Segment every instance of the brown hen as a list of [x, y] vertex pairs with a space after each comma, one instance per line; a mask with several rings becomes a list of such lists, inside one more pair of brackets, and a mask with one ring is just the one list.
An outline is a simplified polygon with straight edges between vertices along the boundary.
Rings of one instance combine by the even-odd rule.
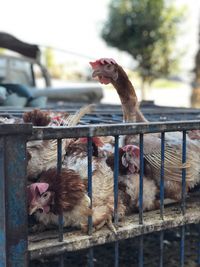
[[[185, 164], [182, 164], [182, 141], [178, 133], [173, 133], [171, 134], [166, 134], [165, 151], [165, 168], [164, 166], [165, 174], [164, 180], [165, 192], [165, 196], [177, 200], [181, 200], [182, 184], [182, 169], [186, 168], [186, 191], [200, 182], [200, 169], [199, 165], [200, 155], [200, 148], [199, 141], [194, 140], [194, 141], [187, 137], [187, 160]], [[136, 94], [133, 86], [126, 73], [121, 66], [116, 63], [113, 59], [109, 59], [103, 58], [90, 63], [94, 71], [93, 72], [92, 76], [98, 78], [100, 82], [106, 84], [111, 83], [116, 90], [120, 98], [122, 106], [123, 116], [125, 122], [147, 122], [140, 110]], [[144, 137], [144, 156], [146, 163], [147, 176], [155, 180], [159, 186], [160, 180], [161, 152], [161, 140], [159, 134], [146, 134]], [[126, 136], [124, 140], [124, 144], [134, 144], [138, 145], [139, 141], [137, 136]]]

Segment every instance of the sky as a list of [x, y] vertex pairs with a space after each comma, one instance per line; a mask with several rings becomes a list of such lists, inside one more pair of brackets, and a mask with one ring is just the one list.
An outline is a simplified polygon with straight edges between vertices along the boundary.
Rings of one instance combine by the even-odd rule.
[[[88, 58], [94, 59], [101, 57], [113, 57], [118, 60], [120, 60], [120, 64], [130, 64], [126, 53], [122, 53], [113, 48], [109, 48], [100, 38], [99, 33], [102, 26], [107, 17], [109, 0], [34, 0], [6, 0], [1, 3], [0, 31], [5, 31], [24, 41], [37, 44], [50, 46], [65, 50], [70, 51], [86, 56], [83, 60], [88, 61]], [[179, 46], [186, 48], [186, 54], [183, 59], [183, 69], [190, 69], [193, 63], [194, 56], [197, 50], [198, 38], [198, 32], [200, 4], [200, 0], [174, 0], [178, 6], [182, 5], [186, 5], [188, 9], [187, 17], [182, 27], [183, 35], [179, 41]]]

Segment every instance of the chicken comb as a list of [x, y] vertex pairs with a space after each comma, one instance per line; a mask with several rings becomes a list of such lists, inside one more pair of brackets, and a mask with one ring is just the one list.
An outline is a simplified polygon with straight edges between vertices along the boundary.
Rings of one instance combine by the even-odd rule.
[[47, 183], [32, 183], [31, 185], [27, 186], [28, 198], [30, 203], [36, 196], [38, 192], [40, 195], [47, 191], [48, 187], [49, 189], [49, 184]]
[[[92, 137], [92, 141], [97, 147], [101, 147], [104, 146], [104, 142], [102, 141], [100, 137]], [[85, 137], [83, 138], [79, 138], [79, 142], [82, 143], [87, 143], [87, 138]]]
[[116, 64], [116, 61], [114, 59], [110, 58], [101, 58], [93, 62], [89, 62], [89, 63], [94, 70], [95, 68], [101, 66], [99, 65], [110, 64]]
[[137, 157], [141, 156], [140, 155], [140, 150], [138, 146], [132, 145], [127, 145], [123, 147], [122, 146], [122, 150], [125, 152], [131, 152]]

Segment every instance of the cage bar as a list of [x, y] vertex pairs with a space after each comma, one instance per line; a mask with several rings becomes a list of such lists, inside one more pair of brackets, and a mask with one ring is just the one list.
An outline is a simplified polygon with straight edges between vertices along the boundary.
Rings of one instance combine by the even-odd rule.
[[[87, 141], [88, 147], [87, 145], [88, 151], [88, 195], [90, 199], [91, 203], [90, 201], [90, 207], [92, 210], [92, 137], [88, 137]], [[92, 221], [92, 216], [88, 216], [88, 234], [91, 235], [92, 233], [92, 226], [93, 228]]]
[[140, 236], [139, 237], [139, 251], [138, 256], [139, 254], [138, 265], [139, 267], [143, 267], [144, 265], [144, 236], [142, 235]]
[[198, 225], [198, 233], [197, 248], [197, 264], [199, 264], [200, 266], [200, 222]]
[[115, 136], [115, 140], [114, 161], [114, 223], [116, 227], [118, 224], [118, 184], [119, 168], [119, 136]]
[[89, 247], [88, 256], [88, 267], [94, 267], [94, 251], [92, 247], [90, 249]]
[[117, 240], [114, 244], [115, 251], [114, 256], [115, 254], [114, 267], [119, 267], [119, 243]]
[[0, 263], [1, 266], [18, 267], [24, 267], [28, 266], [28, 244], [27, 240], [28, 232], [28, 219], [26, 195], [26, 143], [27, 135], [31, 133], [32, 129], [31, 125], [17, 125], [14, 124], [10, 125], [0, 125], [0, 172], [1, 176], [0, 183], [0, 210], [1, 214], [0, 225], [0, 246], [1, 250]]
[[164, 231], [160, 231], [160, 252], [159, 263], [159, 267], [163, 267], [163, 262], [164, 248]]
[[165, 147], [165, 134], [163, 131], [161, 134], [161, 163], [160, 180], [160, 214], [162, 221], [164, 218], [164, 163]]
[[5, 171], [5, 138], [1, 136], [0, 139], [0, 178], [1, 176], [0, 183], [0, 210], [1, 214], [0, 227], [0, 252], [1, 250], [0, 256], [0, 260], [1, 266], [5, 266], [7, 265], [6, 240], [6, 214], [5, 205], [6, 195], [5, 197], [6, 191]]
[[[182, 191], [181, 208], [183, 216], [185, 213], [186, 204], [185, 206], [186, 197], [186, 169], [184, 166], [182, 169]], [[182, 164], [184, 165], [186, 162], [186, 131], [183, 131], [182, 134], [183, 135], [182, 138]]]
[[143, 134], [140, 134], [140, 175], [139, 192], [139, 224], [143, 224], [143, 180], [144, 170], [144, 166], [143, 149]]
[[183, 225], [182, 227], [181, 225], [180, 232], [181, 237], [180, 244], [180, 267], [184, 267], [185, 255], [185, 225]]
[[[62, 139], [57, 139], [57, 174], [59, 175], [61, 173], [62, 165]], [[59, 242], [62, 242], [63, 240], [63, 223], [64, 225], [63, 218], [63, 213], [62, 210], [58, 217], [59, 233]]]
[[64, 267], [65, 266], [64, 259], [64, 254], [60, 254], [62, 255], [59, 255], [59, 267]]

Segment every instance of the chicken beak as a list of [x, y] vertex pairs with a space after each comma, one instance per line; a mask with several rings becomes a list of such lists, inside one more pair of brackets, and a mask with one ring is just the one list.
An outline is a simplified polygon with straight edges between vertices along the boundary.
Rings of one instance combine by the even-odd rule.
[[29, 215], [32, 215], [34, 213], [39, 209], [43, 210], [43, 208], [42, 207], [34, 206], [30, 206], [29, 209]]
[[97, 69], [93, 71], [92, 76], [94, 78], [102, 75], [102, 71], [99, 69]]
[[103, 70], [105, 69], [97, 69], [93, 71], [92, 76], [94, 78], [99, 77], [97, 78], [104, 77], [108, 79], [111, 79], [115, 81], [118, 79], [118, 72], [114, 71], [108, 71], [110, 72]]

